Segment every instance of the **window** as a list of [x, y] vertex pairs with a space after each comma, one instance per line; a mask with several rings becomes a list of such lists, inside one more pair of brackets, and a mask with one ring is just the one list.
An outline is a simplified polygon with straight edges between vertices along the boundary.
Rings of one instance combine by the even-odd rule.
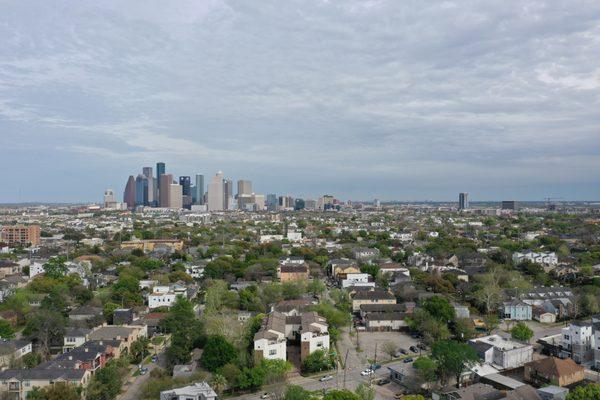
[[322, 342], [318, 342], [317, 345], [317, 347], [322, 347], [323, 345], [323, 343]]
[[274, 349], [270, 350], [269, 351], [269, 355], [274, 356], [272, 355], [276, 355], [277, 351]]

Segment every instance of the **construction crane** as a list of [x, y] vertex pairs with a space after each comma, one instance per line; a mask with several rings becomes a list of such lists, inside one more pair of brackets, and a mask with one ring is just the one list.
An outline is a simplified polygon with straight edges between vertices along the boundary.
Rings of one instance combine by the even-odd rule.
[[561, 197], [547, 197], [543, 200], [545, 200], [546, 209], [550, 211], [552, 211], [556, 210], [556, 204], [554, 201], [564, 199]]

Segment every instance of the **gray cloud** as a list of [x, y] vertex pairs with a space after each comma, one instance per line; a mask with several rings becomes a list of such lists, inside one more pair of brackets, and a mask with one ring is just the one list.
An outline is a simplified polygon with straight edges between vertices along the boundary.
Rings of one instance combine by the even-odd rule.
[[[221, 168], [232, 178], [252, 178], [258, 190], [314, 196], [326, 190], [344, 198], [447, 199], [463, 189], [482, 199], [505, 197], [536, 199], [549, 195], [588, 199], [600, 197], [600, 66], [600, 3], [593, 1], [509, 1], [496, 3], [472, 1], [441, 2], [395, 1], [236, 1], [145, 1], [11, 1], [0, 3], [0, 168], [6, 170], [16, 163], [31, 162], [30, 167], [11, 174], [7, 185], [0, 185], [0, 201], [14, 201], [20, 188], [23, 200], [94, 200], [105, 186], [120, 190], [127, 175], [163, 159], [175, 174], [212, 173]], [[71, 171], [62, 180], [60, 171]]]

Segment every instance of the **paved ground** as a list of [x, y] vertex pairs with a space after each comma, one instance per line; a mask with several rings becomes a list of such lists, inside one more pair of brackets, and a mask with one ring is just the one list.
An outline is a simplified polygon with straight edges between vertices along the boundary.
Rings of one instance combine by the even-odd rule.
[[[148, 380], [150, 376], [150, 372], [156, 368], [166, 368], [166, 359], [165, 348], [164, 344], [158, 352], [158, 363], [151, 363], [144, 365], [148, 368], [148, 372], [144, 375], [133, 376], [130, 374], [123, 386], [121, 394], [117, 396], [117, 400], [136, 400], [140, 399], [144, 385]], [[135, 369], [131, 370], [135, 372]]]
[[[362, 352], [358, 353], [362, 361], [363, 361], [361, 365], [368, 365], [367, 360], [375, 360], [375, 354], [377, 355], [377, 361], [386, 361], [390, 360], [390, 356], [383, 351], [384, 345], [385, 343], [390, 342], [394, 343], [397, 351], [400, 347], [406, 350], [410, 353], [408, 354], [415, 355], [408, 349], [412, 346], [416, 346], [418, 342], [417, 340], [406, 334], [397, 332], [368, 332], [364, 331], [358, 333], [358, 340]], [[351, 339], [356, 346], [356, 334]], [[375, 353], [377, 348], [377, 354]]]

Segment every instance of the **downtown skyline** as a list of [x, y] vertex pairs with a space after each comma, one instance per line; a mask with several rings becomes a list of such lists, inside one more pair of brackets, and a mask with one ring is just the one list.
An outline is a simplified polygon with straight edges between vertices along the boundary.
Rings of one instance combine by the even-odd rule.
[[180, 0], [165, 8], [160, 2], [69, 2], [9, 1], [1, 4], [0, 32], [6, 39], [0, 46], [0, 167], [4, 172], [0, 203], [29, 202], [99, 202], [105, 188], [123, 191], [123, 173], [162, 159], [175, 177], [201, 173], [209, 177], [221, 169], [229, 176], [252, 180], [256, 193], [282, 193], [305, 198], [331, 193], [341, 200], [455, 201], [458, 192], [468, 192], [472, 201], [506, 200], [541, 201], [546, 197], [560, 197], [566, 200], [600, 200], [600, 77], [596, 62], [600, 54], [600, 4], [581, 1], [565, 3], [542, 1], [477, 4], [466, 2], [427, 4], [387, 1], [291, 2], [286, 8], [268, 0], [259, 7], [236, 1], [195, 2]]

